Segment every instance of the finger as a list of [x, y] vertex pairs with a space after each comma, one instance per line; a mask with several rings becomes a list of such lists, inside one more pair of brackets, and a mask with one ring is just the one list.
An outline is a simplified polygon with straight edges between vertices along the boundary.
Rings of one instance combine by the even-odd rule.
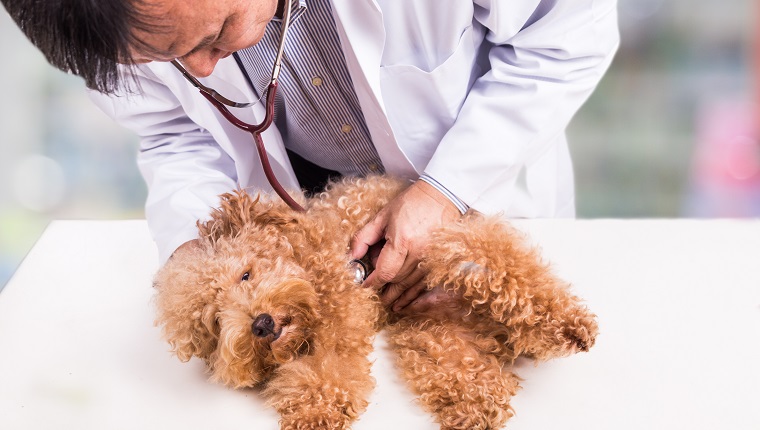
[[433, 309], [435, 302], [433, 293], [429, 290], [423, 290], [420, 294], [407, 305], [396, 312], [401, 316], [418, 315], [428, 313]]
[[426, 290], [408, 305], [400, 310], [398, 314], [402, 316], [425, 314], [424, 315], [432, 318], [449, 319], [449, 320], [463, 318], [467, 313], [460, 296], [451, 291], [446, 291], [439, 287]]
[[375, 244], [370, 246], [367, 252], [367, 256], [368, 260], [373, 268], [376, 267], [380, 252], [385, 244], [385, 239], [379, 241]]
[[423, 293], [426, 289], [426, 284], [424, 281], [425, 273], [421, 270], [415, 270], [411, 275], [404, 280], [405, 283], [411, 286], [404, 290], [393, 302], [392, 310], [395, 312], [399, 312], [400, 310], [408, 305]]
[[387, 242], [383, 247], [377, 259], [375, 269], [367, 278], [363, 283], [363, 287], [368, 288], [373, 288], [378, 290], [397, 276], [402, 268], [406, 259], [407, 251], [405, 248], [398, 248], [391, 242]]
[[407, 287], [407, 286], [400, 284], [394, 283], [392, 284], [386, 284], [382, 290], [380, 294], [380, 299], [382, 306], [386, 307], [393, 303], [395, 299], [403, 293]]
[[365, 256], [370, 247], [384, 238], [386, 221], [379, 214], [357, 232], [353, 236], [350, 243], [350, 254], [352, 259], [360, 259]]
[[[418, 271], [414, 271], [410, 276], [405, 278], [400, 281], [387, 284], [380, 297], [383, 305], [388, 306], [394, 303], [394, 311], [395, 309], [395, 304], [399, 298], [408, 292], [412, 288], [416, 288], [424, 276], [424, 274], [419, 274]], [[413, 298], [418, 295], [419, 291], [417, 291]]]

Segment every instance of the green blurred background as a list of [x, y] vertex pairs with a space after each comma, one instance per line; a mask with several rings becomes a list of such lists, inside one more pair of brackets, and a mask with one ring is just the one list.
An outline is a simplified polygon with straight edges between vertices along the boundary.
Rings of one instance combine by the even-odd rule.
[[[702, 0], [619, 0], [622, 45], [609, 73], [568, 130], [576, 169], [578, 217], [588, 218], [617, 217], [758, 217], [760, 213], [760, 149], [758, 123], [758, 58], [757, 7], [752, 0], [721, 2]], [[2, 10], [0, 14], [0, 58], [4, 58], [0, 77], [0, 290], [51, 219], [121, 219], [142, 218], [146, 191], [136, 167], [137, 138], [116, 125], [90, 104], [81, 81], [50, 68]]]

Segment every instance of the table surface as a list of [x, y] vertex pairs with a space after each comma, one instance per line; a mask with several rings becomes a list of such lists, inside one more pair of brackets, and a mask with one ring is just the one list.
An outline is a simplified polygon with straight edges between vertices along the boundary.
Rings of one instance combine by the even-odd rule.
[[[760, 221], [708, 220], [527, 220], [516, 223], [543, 251], [543, 255], [598, 315], [601, 333], [592, 351], [535, 365], [522, 359], [515, 365], [523, 386], [512, 402], [517, 414], [507, 425], [507, 429], [760, 429]], [[157, 254], [144, 221], [58, 221], [51, 224], [0, 295], [0, 429], [219, 429], [234, 428], [277, 429], [277, 414], [264, 406], [253, 390], [233, 390], [210, 383], [199, 360], [182, 363], [170, 354], [153, 322], [151, 279], [157, 268]], [[377, 337], [372, 371], [378, 382], [367, 410], [354, 429], [437, 429], [396, 374], [383, 336]]]

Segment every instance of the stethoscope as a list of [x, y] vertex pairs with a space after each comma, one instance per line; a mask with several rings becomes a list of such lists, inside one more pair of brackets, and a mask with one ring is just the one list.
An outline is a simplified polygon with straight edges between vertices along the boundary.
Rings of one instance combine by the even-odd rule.
[[[291, 197], [279, 182], [273, 172], [261, 135], [273, 122], [276, 91], [278, 87], [278, 77], [280, 73], [286, 37], [291, 21], [291, 13], [290, 0], [284, 6], [279, 45], [267, 91], [265, 105], [265, 117], [261, 123], [254, 125], [244, 122], [231, 113], [228, 107], [243, 108], [252, 106], [256, 103], [241, 103], [233, 101], [225, 97], [215, 90], [202, 84], [183, 67], [178, 60], [172, 60], [171, 64], [180, 71], [185, 78], [213, 105], [217, 108], [222, 115], [232, 124], [241, 129], [248, 132], [253, 136], [266, 178], [279, 197], [283, 199], [289, 207], [298, 212], [305, 212], [304, 208]], [[349, 262], [349, 270], [353, 277], [354, 282], [359, 283], [366, 279], [370, 271], [369, 265], [364, 261], [356, 259]]]
[[231, 113], [228, 107], [240, 108], [251, 107], [256, 103], [241, 103], [235, 102], [223, 96], [217, 91], [202, 84], [183, 67], [176, 59], [171, 61], [172, 65], [179, 70], [188, 81], [199, 90], [202, 95], [232, 124], [241, 129], [248, 132], [253, 136], [266, 178], [276, 193], [294, 210], [301, 212], [306, 211], [285, 190], [278, 181], [272, 170], [266, 150], [261, 135], [273, 122], [276, 91], [278, 86], [278, 77], [280, 72], [287, 32], [290, 26], [291, 18], [291, 12], [290, 1], [287, 1], [284, 7], [279, 45], [266, 95], [265, 110], [265, 117], [261, 123], [254, 125], [244, 122]]

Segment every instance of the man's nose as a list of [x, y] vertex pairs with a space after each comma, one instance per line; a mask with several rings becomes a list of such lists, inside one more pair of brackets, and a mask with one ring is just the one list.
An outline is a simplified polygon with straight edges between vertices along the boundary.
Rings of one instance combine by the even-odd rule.
[[209, 50], [201, 50], [201, 51], [181, 58], [180, 61], [188, 71], [194, 76], [198, 78], [202, 78], [211, 75], [216, 65], [220, 59], [224, 57], [225, 52], [215, 49]]

